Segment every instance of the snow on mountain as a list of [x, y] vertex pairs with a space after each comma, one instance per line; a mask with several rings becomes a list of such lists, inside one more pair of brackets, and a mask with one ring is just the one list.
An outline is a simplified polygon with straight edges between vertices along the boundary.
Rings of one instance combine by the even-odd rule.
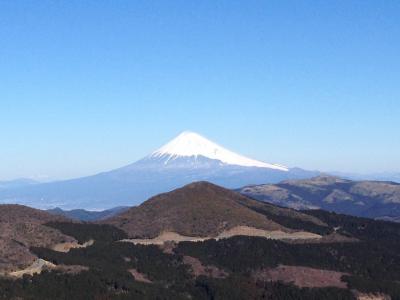
[[178, 158], [187, 157], [192, 157], [196, 158], [200, 156], [215, 160], [218, 160], [225, 164], [249, 167], [269, 168], [287, 172], [289, 169], [281, 165], [271, 164], [248, 158], [239, 154], [233, 152], [215, 143], [196, 133], [188, 131], [185, 131], [168, 143], [152, 153], [149, 158], [165, 158], [164, 163], [166, 164]]

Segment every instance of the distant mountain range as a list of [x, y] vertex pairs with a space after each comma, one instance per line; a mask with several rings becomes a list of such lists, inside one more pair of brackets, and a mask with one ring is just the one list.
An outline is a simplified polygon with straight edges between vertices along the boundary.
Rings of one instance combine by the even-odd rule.
[[66, 217], [73, 220], [86, 221], [96, 221], [106, 219], [123, 212], [129, 209], [129, 207], [117, 207], [109, 209], [100, 211], [92, 211], [81, 209], [67, 210], [63, 210], [60, 208], [56, 208], [47, 210], [47, 212], [53, 215], [58, 215]]
[[282, 206], [298, 209], [314, 209], [318, 208], [330, 211], [349, 214], [357, 216], [396, 221], [400, 220], [400, 184], [392, 182], [376, 181], [353, 181], [331, 176], [320, 176], [309, 179], [284, 181], [277, 184], [268, 184], [247, 186], [238, 190], [243, 194], [256, 199]]
[[400, 173], [398, 172], [389, 172], [369, 173], [363, 174], [359, 173], [339, 172], [331, 171], [333, 172], [327, 172], [331, 175], [347, 179], [361, 181], [365, 180], [374, 181], [388, 181], [400, 183]]
[[[266, 184], [246, 186], [235, 190], [245, 195], [255, 199], [285, 207], [292, 208], [298, 210], [321, 209], [371, 218], [389, 221], [400, 222], [400, 184], [391, 182], [371, 181], [353, 181], [333, 176], [322, 175], [309, 179], [293, 180], [283, 181], [277, 184]], [[81, 209], [65, 210], [58, 208], [46, 210], [52, 214], [61, 215], [71, 219], [83, 221], [97, 221], [106, 219], [129, 210], [128, 206], [124, 206], [100, 211], [93, 211]], [[131, 209], [136, 211], [136, 206]], [[204, 191], [208, 189], [203, 186]], [[211, 201], [218, 201], [213, 198]]]
[[8, 189], [25, 187], [29, 186], [40, 183], [36, 181], [31, 179], [23, 178], [19, 178], [21, 179], [17, 179], [8, 181], [0, 181], [0, 190], [4, 189]]
[[0, 190], [0, 203], [17, 203], [39, 208], [51, 208], [74, 209], [79, 208], [95, 210], [106, 209], [118, 206], [131, 206], [139, 204], [150, 197], [160, 193], [169, 191], [194, 181], [208, 181], [229, 188], [236, 188], [251, 184], [276, 183], [282, 180], [308, 178], [318, 175], [320, 172], [308, 171], [297, 168], [290, 168], [283, 166], [251, 159], [235, 153], [220, 146], [193, 132], [184, 132], [170, 142], [146, 157], [130, 165], [111, 171], [87, 177], [70, 180], [24, 186], [16, 188]]

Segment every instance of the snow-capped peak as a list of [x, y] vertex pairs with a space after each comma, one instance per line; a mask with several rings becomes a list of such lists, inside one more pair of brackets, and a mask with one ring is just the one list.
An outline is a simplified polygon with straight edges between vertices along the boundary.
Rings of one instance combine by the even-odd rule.
[[220, 161], [226, 164], [252, 167], [269, 168], [284, 171], [288, 171], [288, 168], [279, 165], [267, 163], [251, 159], [233, 152], [215, 143], [196, 133], [188, 131], [185, 131], [169, 142], [151, 154], [150, 157], [158, 158], [161, 157], [166, 157], [166, 163], [171, 160], [182, 157], [193, 157], [201, 156]]

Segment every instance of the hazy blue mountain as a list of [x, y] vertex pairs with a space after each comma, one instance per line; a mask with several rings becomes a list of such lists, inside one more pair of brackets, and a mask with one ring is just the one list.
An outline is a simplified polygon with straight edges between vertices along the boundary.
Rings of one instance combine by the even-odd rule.
[[[344, 173], [341, 177], [348, 178], [354, 180], [367, 180], [386, 181], [390, 181], [400, 183], [400, 173], [392, 172], [382, 172], [382, 173], [362, 174], [348, 174]], [[337, 173], [338, 175], [341, 173]]]
[[128, 210], [131, 207], [116, 207], [107, 210], [97, 211], [91, 211], [82, 209], [66, 210], [62, 210], [61, 208], [57, 208], [46, 210], [50, 213], [54, 215], [59, 215], [64, 216], [70, 219], [84, 221], [96, 221], [106, 219]]
[[0, 181], [0, 190], [2, 189], [6, 189], [19, 188], [29, 186], [40, 183], [36, 181], [31, 179], [25, 178], [19, 178], [21, 179], [17, 179], [6, 181]]
[[292, 169], [279, 165], [262, 162], [245, 157], [230, 151], [212, 142], [197, 134], [189, 132], [184, 132], [167, 144], [146, 157], [130, 165], [111, 171], [87, 177], [70, 180], [48, 183], [14, 189], [0, 191], [0, 203], [18, 203], [39, 208], [50, 208], [59, 207], [63, 209], [81, 208], [95, 210], [99, 210], [119, 206], [131, 206], [139, 204], [153, 195], [169, 191], [195, 181], [208, 181], [230, 189], [250, 184], [275, 183], [288, 179], [308, 178], [320, 174], [317, 172], [304, 170], [296, 168]]

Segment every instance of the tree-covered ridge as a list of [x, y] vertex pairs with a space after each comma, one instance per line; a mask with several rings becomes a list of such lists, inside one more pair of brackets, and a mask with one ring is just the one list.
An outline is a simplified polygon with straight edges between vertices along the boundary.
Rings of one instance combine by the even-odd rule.
[[50, 222], [45, 224], [46, 226], [51, 227], [57, 229], [63, 233], [67, 235], [72, 236], [77, 239], [79, 243], [83, 243], [90, 240], [93, 240], [97, 242], [110, 242], [119, 240], [127, 238], [127, 234], [122, 230], [110, 225], [104, 224], [99, 225], [95, 224], [87, 223], [58, 222], [57, 222]]
[[274, 213], [269, 210], [267, 206], [260, 206], [254, 207], [253, 205], [252, 209], [257, 212], [264, 215], [269, 219], [287, 228], [306, 231], [314, 233], [321, 235], [327, 235], [333, 232], [334, 230], [332, 227], [320, 225], [315, 223], [308, 220], [304, 220], [295, 216], [287, 215], [289, 214], [283, 215], [278, 213]]
[[67, 253], [59, 252], [44, 248], [32, 248], [32, 251], [40, 257], [55, 264], [78, 265], [88, 266], [92, 270], [108, 272], [116, 271], [123, 272], [133, 268], [146, 275], [152, 281], [178, 282], [183, 281], [187, 278], [190, 278], [187, 266], [182, 263], [182, 258], [180, 255], [164, 253], [159, 247], [153, 246], [135, 245], [131, 243], [121, 242], [113, 243], [96, 243], [92, 246], [86, 248], [72, 249]]
[[370, 241], [375, 243], [384, 241], [386, 243], [400, 243], [400, 223], [390, 222], [386, 221], [374, 220], [367, 218], [356, 217], [322, 210], [308, 210], [302, 212], [316, 217], [326, 223], [331, 227], [336, 228], [336, 231], [342, 234], [355, 237], [361, 240]]
[[217, 241], [211, 240], [197, 243], [181, 242], [176, 249], [177, 253], [197, 257], [206, 264], [216, 265], [228, 271], [244, 273], [259, 268], [275, 267], [280, 264], [289, 265], [296, 265], [346, 272], [367, 278], [380, 280], [384, 279], [396, 281], [400, 280], [400, 248], [392, 248], [386, 249], [384, 245], [379, 245], [367, 242], [355, 243], [305, 244], [290, 244], [275, 240], [242, 236]]
[[52, 272], [46, 272], [42, 274], [24, 278], [17, 281], [0, 280], [0, 299], [9, 300], [25, 299], [34, 300], [126, 300], [152, 300], [156, 299], [165, 300], [179, 300], [183, 299], [204, 300], [221, 300], [225, 299], [234, 300], [252, 299], [281, 300], [318, 300], [322, 299], [331, 300], [355, 300], [354, 295], [348, 290], [333, 288], [299, 288], [290, 284], [267, 282], [255, 282], [244, 276], [233, 276], [226, 279], [216, 279], [203, 276], [193, 280], [190, 285], [186, 285], [172, 287], [155, 284], [147, 284], [135, 281], [131, 277], [121, 274], [106, 274], [96, 271], [87, 271], [76, 275], [62, 274], [56, 274]]

